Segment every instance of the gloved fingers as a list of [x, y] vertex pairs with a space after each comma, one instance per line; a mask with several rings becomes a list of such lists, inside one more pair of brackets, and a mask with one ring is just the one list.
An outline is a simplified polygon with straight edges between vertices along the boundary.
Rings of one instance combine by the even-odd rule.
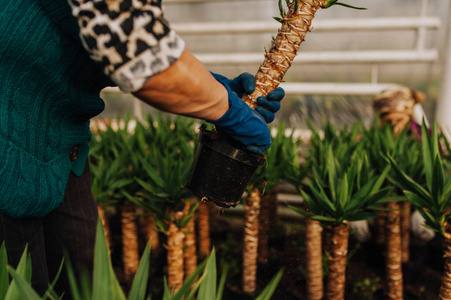
[[246, 146], [247, 147], [245, 148], [249, 151], [260, 154], [267, 150], [270, 146], [270, 145], [261, 146], [250, 145]]
[[258, 106], [255, 110], [265, 119], [266, 123], [271, 123], [275, 118], [275, 114], [272, 112], [268, 110]]
[[242, 97], [244, 93], [249, 94], [253, 93], [256, 87], [256, 82], [254, 76], [249, 73], [246, 72], [241, 74], [232, 80], [229, 85], [232, 90], [236, 93], [237, 93], [240, 98]]
[[283, 88], [279, 87], [279, 88], [273, 90], [267, 94], [266, 98], [270, 101], [281, 101], [285, 96], [285, 92]]
[[265, 109], [273, 113], [275, 113], [280, 110], [281, 105], [280, 102], [281, 101], [271, 101], [266, 98], [268, 97], [264, 97], [262, 96], [257, 98], [257, 106]]

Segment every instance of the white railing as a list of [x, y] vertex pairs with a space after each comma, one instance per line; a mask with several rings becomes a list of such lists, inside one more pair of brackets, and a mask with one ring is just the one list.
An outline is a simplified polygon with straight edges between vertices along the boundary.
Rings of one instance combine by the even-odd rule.
[[[297, 83], [293, 82], [281, 84], [288, 94], [339, 94], [362, 95], [372, 95], [387, 87], [391, 83], [379, 83], [378, 73], [378, 66], [382, 64], [399, 63], [427, 63], [431, 64], [437, 61], [439, 57], [438, 49], [426, 47], [427, 33], [438, 30], [441, 26], [441, 19], [437, 17], [430, 17], [426, 15], [428, 8], [428, 0], [422, 0], [420, 14], [416, 17], [391, 17], [347, 19], [334, 19], [314, 20], [312, 26], [313, 32], [376, 31], [416, 31], [416, 43], [411, 49], [395, 50], [328, 51], [299, 52], [292, 64], [367, 64], [371, 65], [371, 78], [369, 82], [351, 83]], [[228, 34], [253, 34], [270, 33], [275, 34], [281, 25], [273, 20], [264, 21], [204, 22], [175, 23], [171, 24], [182, 37]], [[264, 57], [264, 53], [247, 53], [195, 53], [196, 57], [208, 66], [227, 66], [253, 64], [258, 64], [262, 62]], [[224, 2], [237, 1], [241, 0], [163, 0], [165, 4]]]
[[[345, 19], [314, 19], [312, 33], [321, 32], [403, 31], [416, 33], [416, 40], [412, 47], [407, 49], [387, 50], [320, 51], [300, 51], [292, 64], [303, 64], [319, 65], [340, 64], [346, 65], [353, 64], [362, 64], [369, 65], [371, 74], [364, 78], [369, 78], [367, 82], [338, 83], [330, 82], [286, 82], [282, 84], [287, 94], [367, 95], [374, 95], [394, 83], [388, 82], [379, 82], [379, 66], [386, 64], [401, 64], [418, 63], [433, 64], [439, 60], [439, 50], [435, 47], [427, 47], [427, 35], [436, 33], [442, 26], [440, 17], [427, 16], [428, 6], [428, 0], [421, 0], [421, 9], [418, 17], [392, 17]], [[280, 24], [270, 19], [265, 21], [201, 22], [178, 23], [174, 22], [170, 23], [182, 37], [227, 35], [255, 34], [268, 33], [274, 35], [279, 28]], [[258, 53], [249, 52], [243, 53], [194, 53], [198, 59], [208, 66], [240, 66], [248, 64], [259, 64], [263, 61], [264, 55], [263, 51]], [[214, 2], [225, 2], [252, 1], [250, 0], [163, 0], [164, 5], [192, 4]], [[253, 0], [257, 4], [263, 1], [276, 1], [274, 0]], [[135, 110], [139, 111], [140, 104], [135, 104]], [[115, 92], [119, 89], [108, 89], [109, 92]]]

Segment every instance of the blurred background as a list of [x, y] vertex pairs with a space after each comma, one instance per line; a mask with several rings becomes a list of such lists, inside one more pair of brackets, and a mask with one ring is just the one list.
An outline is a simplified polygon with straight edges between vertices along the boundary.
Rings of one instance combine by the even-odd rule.
[[[447, 46], [450, 8], [450, 0], [342, 0], [347, 4], [368, 8], [364, 11], [337, 6], [318, 11], [313, 22], [312, 31], [308, 33], [292, 66], [287, 73], [282, 86], [288, 91], [281, 110], [277, 115], [276, 124], [282, 120], [290, 127], [306, 128], [306, 119], [319, 127], [328, 119], [339, 127], [361, 119], [368, 126], [373, 119], [372, 99], [376, 93], [393, 84], [405, 85], [424, 92], [428, 96], [423, 105], [426, 114], [430, 120], [434, 119], [438, 101], [449, 50]], [[276, 35], [280, 24], [272, 18], [280, 16], [278, 0], [163, 0], [166, 18], [185, 40], [188, 48], [212, 71], [232, 78], [245, 71], [255, 75], [264, 57], [264, 51], [270, 47], [272, 37]], [[139, 115], [143, 113], [157, 113], [154, 109], [138, 101], [129, 94], [124, 94], [113, 88], [108, 88], [101, 93], [107, 108], [98, 118], [118, 118], [129, 112]]]

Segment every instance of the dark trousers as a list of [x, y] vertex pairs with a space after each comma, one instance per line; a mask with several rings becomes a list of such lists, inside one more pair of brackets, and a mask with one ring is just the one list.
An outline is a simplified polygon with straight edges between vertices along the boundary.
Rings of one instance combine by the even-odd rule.
[[[0, 213], [0, 243], [4, 240], [6, 246], [9, 264], [16, 268], [27, 243], [32, 262], [32, 285], [39, 294], [43, 294], [53, 280], [59, 268], [63, 258], [63, 253], [66, 252], [73, 268], [78, 277], [81, 271], [92, 274], [96, 224], [98, 215], [96, 206], [91, 189], [91, 178], [88, 163], [81, 177], [77, 177], [71, 173], [69, 179], [63, 203], [56, 209], [43, 218], [31, 217], [15, 219]], [[56, 290], [59, 295], [65, 290], [67, 297], [71, 292], [67, 285], [66, 271], [64, 267], [57, 285]]]

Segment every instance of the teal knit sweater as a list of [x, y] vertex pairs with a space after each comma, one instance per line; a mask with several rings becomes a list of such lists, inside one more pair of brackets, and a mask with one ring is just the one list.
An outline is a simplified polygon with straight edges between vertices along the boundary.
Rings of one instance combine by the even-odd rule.
[[[78, 37], [78, 25], [73, 17], [69, 6], [65, 0], [17, 0], [4, 1], [0, 7], [0, 212], [16, 217], [31, 216], [44, 216], [58, 206], [63, 200], [70, 171], [80, 177], [86, 163], [90, 141], [89, 119], [103, 111], [104, 103], [99, 97], [99, 89], [112, 84], [88, 56]], [[70, 160], [70, 152], [75, 147], [79, 148], [78, 158]]]

